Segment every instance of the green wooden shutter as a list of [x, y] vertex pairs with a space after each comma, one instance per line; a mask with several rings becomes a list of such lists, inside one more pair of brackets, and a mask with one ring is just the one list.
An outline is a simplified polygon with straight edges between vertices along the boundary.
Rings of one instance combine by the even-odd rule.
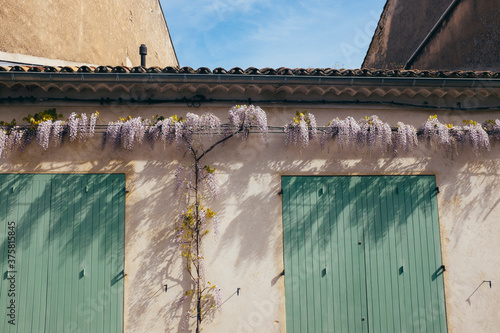
[[282, 177], [286, 311], [288, 332], [445, 332], [446, 328], [438, 219], [434, 176], [405, 177], [397, 176], [362, 177], [287, 177]]
[[[7, 313], [0, 320], [1, 332], [123, 332], [123, 274], [124, 252], [124, 198], [125, 176], [120, 174], [104, 175], [39, 175], [31, 174], [15, 175], [0, 175], [0, 236], [2, 277], [0, 281], [0, 304], [4, 310], [13, 298], [16, 305], [16, 325], [9, 325]], [[15, 297], [9, 296], [8, 236], [9, 224], [12, 220], [16, 224]]]

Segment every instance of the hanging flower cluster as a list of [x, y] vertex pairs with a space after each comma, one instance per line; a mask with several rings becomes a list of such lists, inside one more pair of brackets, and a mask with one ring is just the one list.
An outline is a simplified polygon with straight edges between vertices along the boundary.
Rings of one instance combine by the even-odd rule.
[[29, 115], [22, 120], [30, 124], [25, 126], [17, 126], [15, 119], [10, 123], [0, 122], [0, 157], [7, 157], [12, 151], [23, 151], [28, 144], [33, 140], [45, 150], [49, 148], [51, 141], [55, 147], [60, 147], [65, 133], [69, 134], [70, 141], [79, 140], [84, 142], [90, 137], [94, 136], [96, 122], [99, 115], [97, 111], [90, 116], [90, 123], [87, 115], [83, 113], [79, 115], [75, 113], [71, 114], [67, 121], [57, 120], [63, 116], [56, 113], [55, 109], [48, 109], [33, 115]]
[[492, 134], [493, 136], [496, 140], [500, 140], [500, 120], [498, 119], [494, 120], [488, 120], [484, 123], [483, 127], [484, 125], [485, 130]]
[[358, 133], [358, 144], [362, 147], [372, 148], [379, 144], [382, 153], [386, 153], [388, 149], [392, 144], [392, 130], [390, 125], [380, 120], [375, 114], [370, 117], [366, 117], [359, 121], [360, 129]]
[[300, 141], [300, 147], [305, 148], [308, 146], [310, 141], [317, 139], [317, 127], [316, 120], [314, 115], [305, 111], [301, 112], [297, 111], [295, 116], [292, 121], [284, 126], [285, 138], [285, 146], [293, 145], [297, 145]]
[[[383, 154], [392, 151], [395, 155], [405, 152], [409, 152], [418, 145], [418, 136], [422, 136], [425, 143], [435, 149], [442, 147], [449, 152], [468, 145], [475, 154], [490, 148], [490, 137], [500, 140], [500, 120], [488, 120], [482, 125], [467, 119], [462, 127], [441, 123], [436, 115], [432, 116], [417, 130], [411, 125], [398, 122], [394, 128], [376, 116], [366, 117], [357, 121], [352, 116], [342, 119], [336, 118], [330, 121], [326, 127], [318, 127], [314, 115], [304, 111], [297, 112], [295, 117], [283, 127], [286, 145], [299, 145], [303, 149], [319, 137], [322, 146], [331, 139], [335, 138], [341, 148], [360, 148], [367, 151], [374, 151], [377, 147]], [[222, 124], [220, 119], [210, 112], [199, 116], [189, 112], [184, 119], [175, 115], [165, 118], [157, 116], [150, 119], [134, 118], [130, 116], [108, 124], [103, 137], [103, 145], [110, 142], [115, 146], [130, 150], [148, 140], [153, 146], [156, 141], [163, 141], [164, 147], [175, 142], [178, 149], [185, 147], [193, 147], [196, 138], [204, 138], [212, 136], [220, 136], [224, 139], [241, 132], [244, 142], [251, 131], [260, 131], [264, 139], [268, 137], [267, 116], [261, 108], [251, 105], [238, 105], [231, 108], [228, 113], [228, 124]], [[0, 122], [0, 157], [8, 157], [11, 152], [23, 149], [33, 140], [44, 149], [60, 146], [66, 133], [70, 141], [78, 140], [84, 142], [95, 133], [96, 123], [99, 115], [97, 111], [91, 115], [72, 113], [66, 121], [61, 120], [54, 108], [24, 118], [30, 125], [18, 126], [14, 121], [10, 123]], [[200, 145], [205, 140], [197, 140]]]
[[401, 122], [398, 122], [396, 126], [397, 128], [397, 132], [394, 137], [394, 154], [396, 155], [400, 152], [408, 152], [418, 145], [417, 131], [412, 125], [408, 125]]
[[[445, 151], [450, 151], [454, 148], [463, 147], [465, 144], [469, 145], [474, 153], [479, 154], [481, 149], [490, 150], [490, 143], [488, 134], [486, 131], [486, 126], [483, 126], [471, 120], [464, 120], [464, 126], [455, 126], [452, 124], [443, 124], [437, 119], [437, 115], [429, 117], [423, 127], [423, 135], [429, 147], [437, 148], [439, 146], [444, 147]], [[492, 129], [495, 130], [496, 122]]]
[[185, 119], [179, 118], [175, 115], [167, 118], [160, 117], [156, 117], [151, 120], [147, 119], [143, 120], [141, 117], [133, 118], [130, 116], [127, 118], [121, 118], [116, 122], [110, 122], [106, 130], [103, 140], [104, 144], [109, 141], [114, 143], [115, 146], [124, 148], [129, 150], [133, 149], [136, 143], [142, 144], [146, 133], [148, 140], [152, 143], [160, 139], [164, 144], [164, 147], [171, 143], [175, 142], [179, 149], [183, 143], [192, 145], [195, 136], [203, 134], [216, 135], [220, 134], [221, 120], [211, 113], [207, 113], [201, 116], [192, 113], [188, 113]]
[[342, 120], [337, 117], [329, 122], [327, 128], [322, 137], [321, 142], [324, 145], [327, 139], [330, 139], [337, 136], [338, 143], [340, 147], [353, 147], [356, 143], [358, 139], [358, 134], [361, 129], [359, 125], [354, 118], [348, 117]]
[[268, 134], [267, 117], [266, 113], [258, 106], [250, 105], [236, 105], [231, 108], [228, 113], [229, 123], [229, 131], [234, 132], [240, 131], [242, 134], [242, 140], [246, 141], [248, 135], [253, 127], [256, 127], [261, 134], [263, 139], [267, 139]]
[[392, 136], [393, 134], [390, 125], [380, 120], [377, 116], [374, 115], [357, 121], [353, 117], [348, 117], [342, 120], [338, 118], [336, 118], [329, 122], [327, 129], [324, 132], [322, 140], [323, 146], [327, 140], [336, 137], [341, 148], [351, 148], [356, 146], [360, 148], [365, 148], [369, 150], [379, 146], [383, 154], [386, 153], [393, 143]]

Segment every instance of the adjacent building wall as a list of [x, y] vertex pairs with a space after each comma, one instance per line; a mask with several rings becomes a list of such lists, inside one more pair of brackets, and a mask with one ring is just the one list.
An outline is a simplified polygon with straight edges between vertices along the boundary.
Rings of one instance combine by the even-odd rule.
[[[494, 332], [500, 324], [498, 277], [500, 264], [499, 249], [500, 201], [497, 194], [500, 190], [500, 143], [493, 144], [491, 151], [478, 156], [468, 152], [446, 156], [445, 152], [428, 149], [422, 141], [419, 148], [406, 157], [380, 156], [351, 150], [338, 152], [334, 143], [322, 149], [315, 143], [306, 149], [285, 148], [283, 134], [271, 134], [268, 142], [264, 144], [258, 134], [251, 134], [247, 143], [236, 137], [212, 151], [203, 162], [216, 168], [220, 177], [221, 197], [207, 204], [219, 215], [221, 235], [217, 242], [209, 233], [204, 242], [207, 280], [220, 286], [223, 296], [222, 311], [206, 322], [204, 332], [285, 332], [285, 306], [283, 277], [278, 276], [283, 269], [283, 254], [280, 188], [282, 175], [405, 175], [435, 174], [440, 191], [438, 201], [443, 261], [446, 266], [444, 277], [449, 332]], [[16, 153], [0, 164], [0, 173], [88, 173], [125, 172], [127, 183], [125, 261], [125, 332], [184, 332], [181, 321], [189, 309], [186, 305], [175, 311], [177, 300], [189, 286], [189, 277], [181, 268], [180, 256], [173, 242], [173, 222], [183, 206], [174, 190], [174, 173], [180, 163], [191, 163], [189, 157], [172, 146], [165, 149], [160, 143], [153, 149], [146, 143], [133, 151], [115, 150], [109, 147], [101, 150], [101, 135], [84, 144], [65, 142], [62, 147], [45, 151], [33, 144], [23, 153]], [[348, 106], [305, 106], [300, 107], [315, 114], [319, 124], [323, 125], [333, 118], [352, 116], [356, 119], [375, 114], [394, 125], [398, 121], [420, 125], [429, 117], [429, 110], [405, 109], [392, 107]], [[130, 115], [148, 118], [156, 114], [185, 116], [186, 112], [214, 112], [225, 121], [230, 105], [194, 108], [182, 106], [99, 106], [103, 123]], [[460, 113], [439, 110], [438, 117], [444, 123], [460, 124], [463, 119], [487, 120], [498, 117], [498, 110], [484, 112]], [[271, 126], [282, 126], [295, 115], [296, 107], [263, 106]], [[2, 120], [18, 119], [41, 110], [40, 106], [3, 106]], [[95, 112], [95, 107], [59, 105], [56, 109], [67, 117], [72, 112]], [[485, 284], [475, 290], [485, 280], [492, 280], [492, 288]], [[412, 320], [419, 320], [417, 313]]]
[[[500, 23], [498, 19], [500, 12], [500, 7], [497, 0], [459, 0], [447, 16], [438, 25], [438, 29], [425, 41], [427, 36], [453, 1], [449, 0], [422, 0], [418, 1], [404, 0], [388, 0], [362, 66], [369, 68], [397, 68], [416, 69], [451, 70], [498, 70], [500, 66]], [[417, 53], [415, 58], [408, 62], [423, 42], [424, 47]]]
[[429, 41], [411, 64], [411, 68], [462, 70], [498, 70], [500, 66], [500, 4], [496, 1], [481, 1], [465, 0], [460, 2], [450, 17], [443, 22], [442, 26]]
[[398, 68], [403, 68], [408, 60], [448, 6], [451, 0], [421, 0], [417, 1], [407, 0], [387, 0], [386, 4], [364, 60], [362, 67], [367, 68], [393, 69]]
[[107, 0], [99, 1], [67, 1], [61, 0], [39, 1], [30, 0], [26, 1], [5, 0], [0, 7], [0, 51], [14, 55], [12, 59], [0, 59], [14, 61], [24, 55], [46, 58], [78, 63], [118, 66], [140, 66], [139, 47], [142, 43], [148, 46], [147, 66], [179, 66], [165, 20], [158, 0], [124, 1]]

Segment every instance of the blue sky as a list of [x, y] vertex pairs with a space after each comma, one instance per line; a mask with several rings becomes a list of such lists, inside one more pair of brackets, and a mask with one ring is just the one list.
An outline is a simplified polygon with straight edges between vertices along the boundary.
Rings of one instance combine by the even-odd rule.
[[222, 67], [228, 69], [238, 66], [244, 69], [251, 67], [261, 68], [266, 67], [315, 68], [319, 67], [352, 68], [360, 68], [386, 0], [310, 0], [306, 1], [274, 0], [161, 0], [162, 6], [178, 58], [181, 66], [217, 68]]

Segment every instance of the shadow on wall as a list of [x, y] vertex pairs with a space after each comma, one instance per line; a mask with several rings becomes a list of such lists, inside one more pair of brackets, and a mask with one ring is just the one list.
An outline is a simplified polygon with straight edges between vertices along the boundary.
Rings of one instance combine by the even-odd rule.
[[[469, 202], [479, 202], [485, 197], [492, 197], [500, 190], [500, 177], [495, 177], [500, 169], [495, 146], [481, 157], [465, 154], [451, 158], [443, 156], [442, 152], [434, 152], [421, 148], [407, 158], [361, 156], [349, 150], [338, 153], [335, 148], [325, 149], [320, 153], [317, 147], [300, 151], [295, 148], [284, 149], [283, 142], [277, 138], [264, 145], [258, 135], [252, 135], [246, 143], [242, 143], [238, 137], [215, 149], [202, 162], [216, 168], [221, 178], [221, 198], [208, 204], [220, 215], [223, 232], [215, 250], [222, 255], [229, 249], [238, 248], [234, 269], [235, 275], [244, 276], [250, 274], [270, 252], [281, 252], [282, 239], [273, 239], [274, 231], [282, 228], [282, 220], [274, 218], [281, 216], [281, 198], [277, 193], [281, 189], [281, 175], [337, 175], [360, 174], [369, 175], [392, 174], [439, 174], [437, 181], [442, 190], [441, 202], [452, 202], [458, 197]], [[181, 261], [174, 242], [174, 222], [183, 207], [179, 203], [179, 196], [174, 192], [173, 174], [180, 160], [184, 163], [191, 163], [189, 156], [176, 153], [174, 147], [168, 147], [167, 151], [157, 148], [131, 152], [111, 152], [107, 149], [96, 156], [92, 162], [83, 161], [81, 169], [76, 161], [83, 159], [77, 154], [54, 154], [50, 157], [34, 159], [27, 162], [13, 161], [16, 169], [48, 172], [38, 165], [44, 162], [65, 164], [75, 170], [83, 170], [87, 173], [98, 172], [118, 172], [127, 174], [127, 185], [131, 193], [127, 196], [126, 249], [133, 247], [140, 248], [135, 257], [127, 259], [134, 265], [135, 275], [129, 286], [150, 286], [146, 295], [136, 292], [130, 292], [127, 308], [134, 309], [134, 314], [127, 319], [132, 330], [137, 326], [143, 330], [155, 326], [154, 322], [144, 324], [143, 315], [150, 314], [152, 308], [158, 309], [155, 318], [170, 323], [186, 315], [189, 308], [186, 302], [180, 305], [180, 314], [176, 311], [178, 295], [168, 308], [157, 305], [159, 295], [163, 295], [165, 280], [169, 280], [169, 289], [179, 284], [184, 291], [193, 288], [188, 272], [178, 269]], [[43, 199], [49, 194], [43, 193], [30, 203], [37, 209], [28, 209], [23, 219], [34, 220], [48, 211]], [[354, 187], [354, 191], [381, 198], [378, 204], [392, 200], [391, 191], [372, 192], [377, 188], [383, 188], [382, 184], [371, 188]], [[412, 205], [403, 208], [396, 205], [387, 225], [405, 223], [405, 217], [397, 220], [396, 216], [406, 217], [413, 214]], [[361, 206], [367, 204], [349, 196], [346, 200], [339, 196], [335, 201], [336, 211], [340, 213], [350, 205]], [[67, 233], [72, 226], [61, 219], [53, 222], [51, 229], [53, 237], [58, 238]], [[81, 184], [62, 178], [60, 186], [70, 193], [79, 193]], [[20, 230], [19, 246], [27, 246], [31, 236], [29, 230]], [[61, 242], [61, 253], [73, 253], [74, 242]], [[486, 219], [494, 208], [500, 203], [499, 199], [489, 204], [481, 218]], [[386, 233], [386, 229], [367, 232], [375, 241]], [[28, 186], [31, 177], [27, 176], [18, 185], [20, 192]], [[471, 217], [466, 214], [475, 214], [472, 210], [463, 209], [458, 212], [464, 220]], [[183, 332], [181, 320], [176, 327], [169, 324], [169, 332]], [[482, 192], [475, 192], [477, 177], [483, 177]], [[96, 201], [91, 210], [101, 215], [100, 207]], [[439, 208], [445, 213], [453, 213], [453, 206]], [[419, 188], [406, 187], [409, 196]], [[10, 189], [14, 184], [2, 184], [3, 189]], [[83, 249], [88, 250], [90, 243], [82, 242]], [[315, 232], [304, 225], [304, 232], [309, 233]], [[141, 161], [140, 170], [134, 161]], [[90, 162], [91, 167], [82, 167]], [[148, 244], [140, 244], [146, 239]], [[320, 225], [317, 230], [326, 227]], [[133, 192], [140, 189], [140, 193]]]
[[[218, 247], [221, 253], [230, 248], [237, 242], [240, 250], [237, 263], [238, 268], [251, 267], [250, 263], [256, 264], [277, 243], [281, 244], [281, 240], [270, 239], [271, 230], [282, 223], [270, 217], [281, 216], [281, 199], [277, 194], [281, 187], [281, 175], [310, 175], [437, 175], [437, 184], [441, 189], [441, 193], [437, 194], [434, 188], [425, 189], [420, 186], [412, 186], [410, 180], [402, 181], [403, 185], [400, 189], [386, 187], [383, 179], [376, 180], [372, 187], [359, 187], [346, 177], [344, 181], [347, 189], [351, 188], [351, 193], [346, 196], [338, 195], [334, 198], [335, 211], [340, 214], [350, 209], [367, 205], [366, 198], [378, 198], [370, 204], [377, 206], [374, 212], [381, 211], [381, 207], [391, 201], [396, 203], [386, 217], [388, 223], [376, 227], [372, 223], [366, 233], [375, 241], [384, 237], [391, 225], [404, 226], [412, 215], [431, 212], [415, 212], [420, 203], [412, 199], [423, 200], [421, 194], [425, 191], [433, 196], [440, 195], [440, 202], [446, 204], [439, 208], [441, 214], [453, 213], [459, 214], [462, 221], [470, 218], [484, 220], [500, 203], [500, 199], [493, 202], [484, 203], [484, 198], [494, 198], [493, 194], [500, 190], [500, 180], [497, 176], [500, 165], [496, 151], [499, 144], [493, 145], [491, 152], [485, 152], [479, 157], [469, 152], [452, 156], [439, 150], [433, 151], [423, 147], [413, 153], [405, 159], [389, 156], [377, 158], [346, 150], [337, 152], [335, 147], [331, 147], [331, 151], [318, 152], [319, 148], [314, 148], [310, 151], [295, 148], [283, 149], [282, 142], [268, 142], [267, 147], [255, 137], [243, 144], [237, 140], [229, 142], [217, 153], [210, 157], [215, 167], [226, 177], [221, 186], [221, 192], [227, 193], [223, 204], [218, 201], [217, 207], [224, 219], [225, 229]], [[462, 202], [483, 203], [488, 208], [478, 217], [473, 209], [459, 208], [449, 204], [461, 197]], [[404, 206], [396, 201], [397, 190], [403, 191]], [[379, 217], [372, 216], [363, 216], [364, 220], [374, 220]], [[310, 210], [315, 212], [318, 208], [311, 205]], [[311, 232], [306, 224], [304, 232]], [[317, 230], [321, 230], [325, 226], [319, 225]], [[476, 191], [479, 184], [483, 190]], [[460, 234], [455, 234], [458, 242]]]

